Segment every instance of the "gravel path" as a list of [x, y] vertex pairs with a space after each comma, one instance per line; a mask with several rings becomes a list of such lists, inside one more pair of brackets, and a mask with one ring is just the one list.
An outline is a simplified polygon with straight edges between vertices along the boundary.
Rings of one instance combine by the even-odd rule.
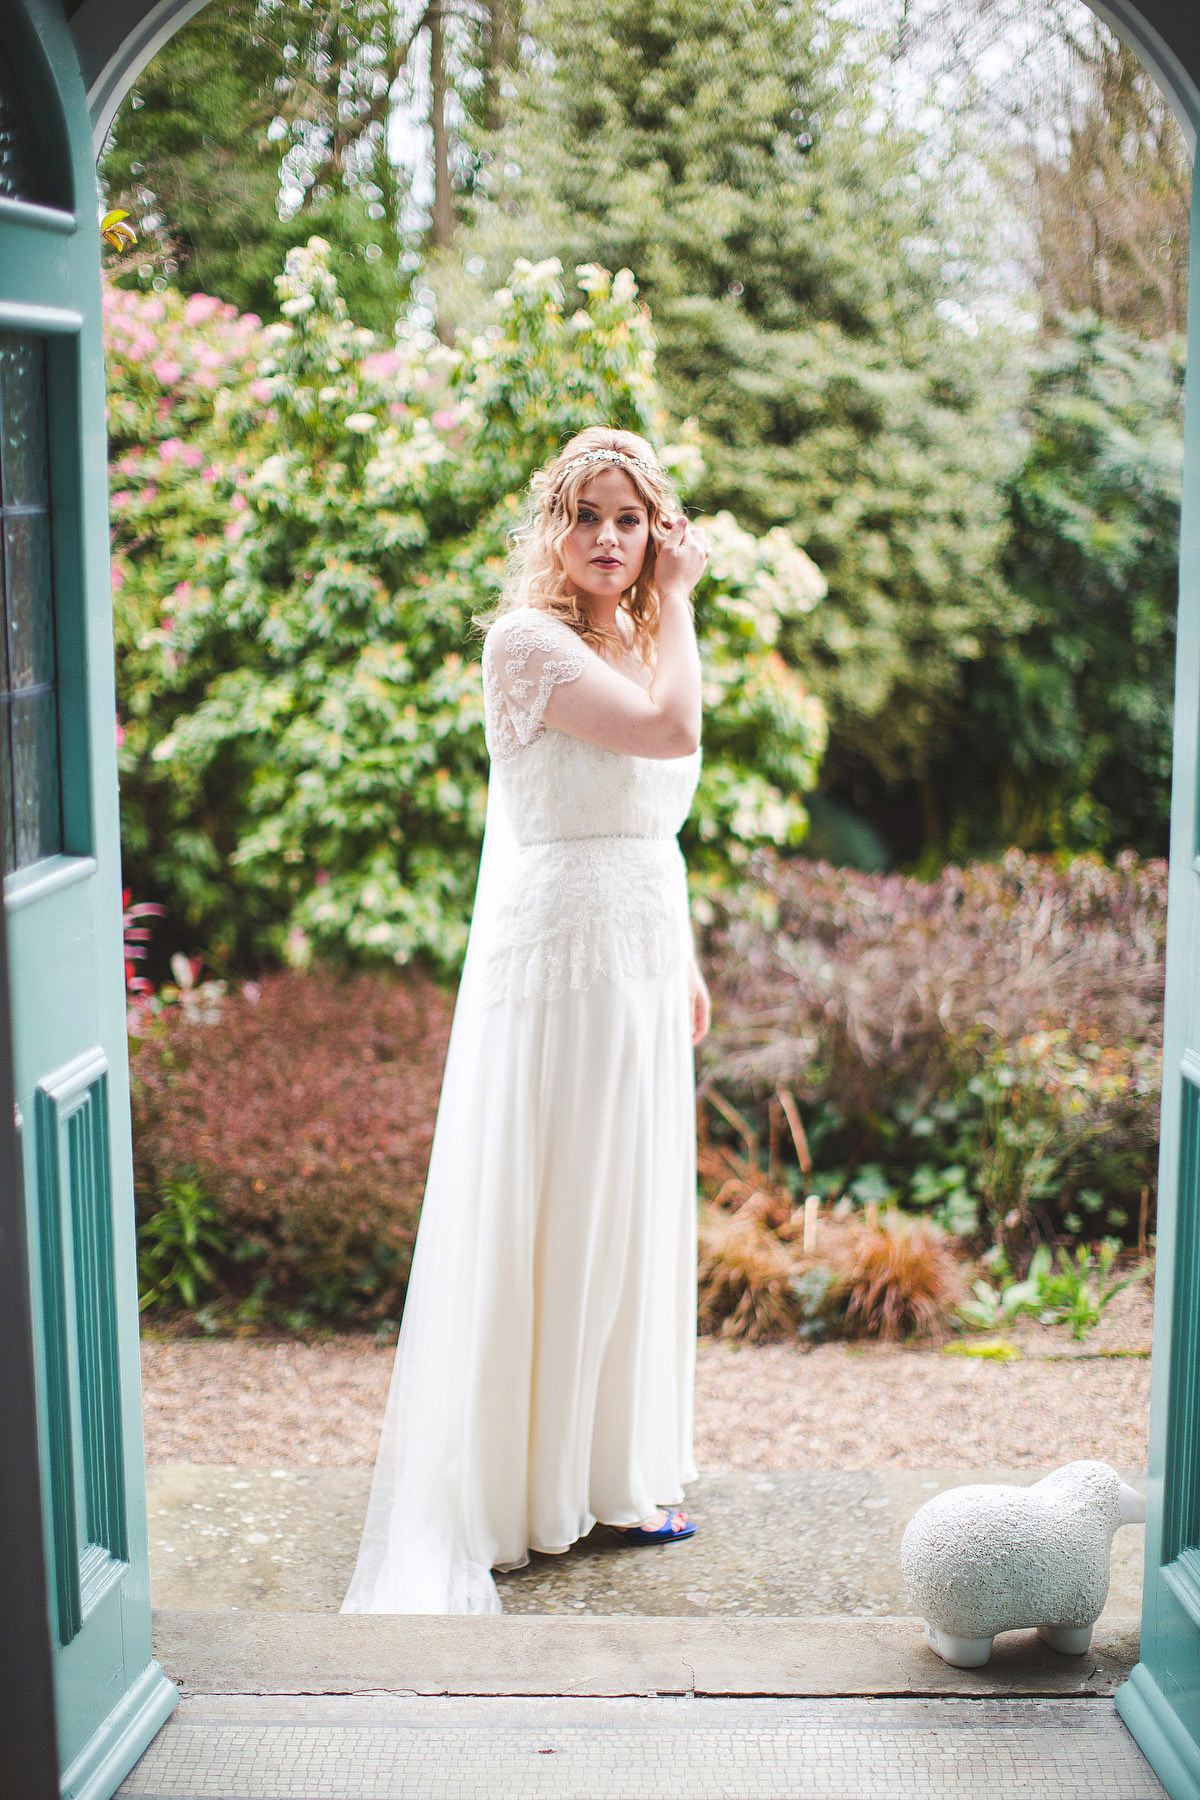
[[[1077, 1347], [1064, 1330], [1025, 1323], [1005, 1335], [1022, 1353], [1008, 1364], [941, 1351], [838, 1343], [805, 1350], [790, 1344], [755, 1347], [700, 1340], [697, 1379], [697, 1460], [702, 1469], [825, 1469], [1049, 1466], [1075, 1458], [1099, 1458], [1125, 1470], [1144, 1466], [1149, 1405], [1151, 1296], [1140, 1285], [1116, 1296], [1101, 1326]], [[143, 1344], [146, 1450], [149, 1463], [371, 1466], [394, 1352], [359, 1336], [316, 1343], [251, 1340], [146, 1339]]]

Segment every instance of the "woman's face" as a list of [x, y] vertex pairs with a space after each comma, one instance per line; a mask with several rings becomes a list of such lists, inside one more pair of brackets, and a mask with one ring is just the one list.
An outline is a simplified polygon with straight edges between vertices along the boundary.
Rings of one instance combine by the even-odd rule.
[[581, 599], [600, 602], [606, 612], [635, 584], [642, 572], [650, 539], [650, 524], [647, 510], [627, 472], [612, 464], [591, 475], [578, 494], [576, 520], [559, 548], [566, 576]]

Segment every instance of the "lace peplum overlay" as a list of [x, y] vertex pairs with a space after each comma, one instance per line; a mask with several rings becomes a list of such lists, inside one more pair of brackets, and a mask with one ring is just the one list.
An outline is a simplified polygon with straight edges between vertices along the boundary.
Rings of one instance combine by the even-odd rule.
[[700, 755], [662, 760], [616, 754], [545, 726], [542, 715], [554, 686], [584, 678], [596, 654], [559, 620], [523, 608], [498, 620], [487, 636], [483, 656], [486, 731], [494, 781], [499, 784], [518, 849], [486, 962], [485, 1001], [548, 999], [617, 975], [652, 976], [685, 964], [690, 954], [686, 870], [676, 837], [687, 816], [699, 775]]

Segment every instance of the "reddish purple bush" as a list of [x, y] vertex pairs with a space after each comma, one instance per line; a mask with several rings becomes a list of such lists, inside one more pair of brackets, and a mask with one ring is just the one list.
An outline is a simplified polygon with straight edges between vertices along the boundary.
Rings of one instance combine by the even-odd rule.
[[168, 1182], [193, 1178], [215, 1204], [229, 1253], [221, 1263], [222, 1303], [240, 1318], [399, 1319], [423, 1190], [453, 1003], [429, 978], [412, 969], [395, 977], [316, 971], [268, 974], [257, 987], [257, 1001], [241, 993], [227, 998], [217, 1024], [194, 1024], [182, 1015], [166, 1014], [147, 1036], [131, 1043], [136, 1174], [140, 1219], [153, 1213]]
[[1064, 865], [1012, 851], [998, 863], [946, 868], [935, 880], [861, 874], [760, 853], [752, 874], [708, 932], [715, 1028], [702, 1053], [705, 1078], [752, 1109], [779, 1086], [791, 1088], [804, 1106], [823, 1191], [921, 1208], [955, 1191], [990, 1235], [1016, 1231], [1038, 1236], [1133, 1236], [1155, 1177], [1166, 907], [1166, 865], [1124, 854], [1113, 867], [1085, 857]]

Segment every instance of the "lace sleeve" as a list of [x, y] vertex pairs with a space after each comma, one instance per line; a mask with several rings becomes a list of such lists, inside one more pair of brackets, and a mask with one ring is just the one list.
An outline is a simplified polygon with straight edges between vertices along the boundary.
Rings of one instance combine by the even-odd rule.
[[526, 607], [496, 620], [486, 635], [482, 657], [485, 709], [485, 731], [489, 752], [495, 760], [507, 760], [544, 733], [543, 715], [551, 692], [556, 685], [578, 679], [593, 653], [563, 621]]

